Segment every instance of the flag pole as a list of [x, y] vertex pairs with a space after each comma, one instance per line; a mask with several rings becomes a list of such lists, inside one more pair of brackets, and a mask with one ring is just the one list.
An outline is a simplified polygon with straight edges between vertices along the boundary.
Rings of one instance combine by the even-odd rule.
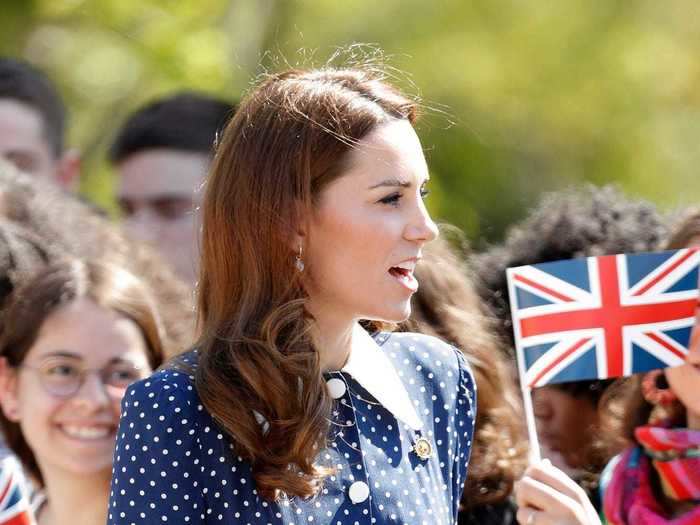
[[528, 436], [530, 445], [529, 456], [530, 463], [537, 463], [542, 459], [535, 421], [532, 399], [532, 390], [528, 388], [521, 377], [523, 404], [525, 415]]

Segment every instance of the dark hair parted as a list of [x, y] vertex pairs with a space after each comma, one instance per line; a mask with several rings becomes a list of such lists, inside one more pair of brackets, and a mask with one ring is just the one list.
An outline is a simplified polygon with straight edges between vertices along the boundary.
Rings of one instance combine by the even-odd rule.
[[[509, 229], [502, 245], [494, 247], [473, 258], [479, 294], [499, 320], [497, 327], [502, 339], [508, 343], [511, 350], [514, 346], [514, 341], [506, 275], [506, 268], [573, 258], [655, 250], [663, 243], [666, 230], [663, 220], [652, 204], [641, 200], [630, 199], [613, 186], [588, 186], [582, 189], [550, 193], [545, 196], [525, 220]], [[585, 398], [596, 407], [611, 386], [611, 380], [594, 380], [585, 382], [547, 385], [576, 398]], [[597, 474], [609, 456], [606, 447], [593, 446], [586, 454], [586, 485], [591, 486], [597, 483]]]
[[[233, 441], [238, 453], [251, 462], [258, 491], [269, 500], [284, 495], [305, 497], [314, 494], [329, 470], [315, 464], [316, 455], [326, 441], [331, 404], [321, 373], [318, 355], [309, 337], [310, 316], [304, 309], [306, 297], [294, 266], [293, 236], [323, 189], [344, 172], [344, 162], [354, 145], [378, 126], [395, 119], [415, 120], [416, 104], [385, 83], [379, 74], [362, 70], [323, 69], [319, 70], [291, 70], [268, 77], [244, 99], [217, 147], [204, 199], [203, 216], [202, 255], [198, 293], [199, 325], [201, 332], [199, 365], [196, 372], [196, 386], [204, 405]], [[258, 412], [269, 422], [269, 430], [264, 433], [253, 412]]]
[[[99, 305], [131, 320], [138, 326], [146, 344], [148, 361], [152, 368], [157, 368], [163, 362], [162, 327], [153, 300], [147, 289], [140, 280], [125, 270], [114, 266], [89, 262], [67, 261], [46, 267], [14, 291], [3, 313], [0, 325], [0, 355], [12, 369], [20, 366], [35, 342], [46, 319], [54, 312], [80, 298], [87, 298]], [[44, 483], [33, 453], [23, 435], [19, 424], [11, 421], [0, 412], [0, 421], [8, 446], [20, 459], [27, 470], [39, 483]]]
[[212, 154], [216, 135], [222, 130], [235, 110], [235, 106], [231, 103], [218, 99], [206, 94], [194, 92], [183, 92], [153, 101], [134, 112], [127, 120], [119, 132], [110, 150], [110, 161], [115, 165], [131, 155], [147, 150], [162, 148], [206, 154]]
[[411, 318], [403, 325], [410, 330], [437, 336], [461, 349], [472, 367], [478, 389], [478, 407], [468, 477], [462, 497], [462, 510], [467, 512], [481, 505], [502, 502], [511, 495], [514, 482], [521, 477], [527, 465], [528, 446], [524, 428], [522, 411], [512, 372], [504, 350], [493, 329], [494, 319], [486, 314], [481, 301], [468, 277], [469, 271], [466, 264], [441, 236], [424, 247], [424, 258], [414, 272], [421, 286], [413, 297]]
[[[0, 219], [23, 230], [23, 237], [33, 245], [32, 250], [38, 250], [47, 264], [62, 259], [99, 260], [104, 259], [117, 266], [124, 268], [144, 281], [154, 297], [165, 327], [164, 345], [167, 356], [179, 353], [192, 344], [194, 325], [191, 293], [187, 286], [178, 279], [169, 267], [154, 250], [127, 237], [118, 227], [92, 207], [73, 195], [63, 191], [48, 181], [21, 173], [8, 163], [0, 162]], [[20, 253], [21, 245], [9, 246], [8, 258]], [[36, 257], [28, 252], [22, 252], [24, 256]], [[27, 264], [31, 261], [23, 258]]]
[[0, 99], [11, 99], [30, 107], [41, 116], [45, 137], [55, 158], [60, 156], [64, 148], [64, 140], [66, 121], [66, 112], [62, 101], [56, 89], [49, 80], [46, 75], [26, 62], [6, 57], [0, 57]]

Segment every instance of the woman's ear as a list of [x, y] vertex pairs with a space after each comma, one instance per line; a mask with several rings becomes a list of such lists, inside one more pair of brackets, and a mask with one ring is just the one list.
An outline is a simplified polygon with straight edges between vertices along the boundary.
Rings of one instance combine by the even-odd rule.
[[290, 249], [294, 253], [299, 254], [300, 246], [303, 253], [304, 250], [305, 252], [308, 229], [308, 223], [309, 219], [308, 212], [308, 208], [303, 205], [301, 201], [295, 200], [294, 215], [287, 231], [286, 241]]
[[0, 406], [7, 419], [14, 422], [18, 422], [19, 416], [17, 392], [17, 373], [16, 369], [10, 366], [5, 356], [0, 359]]
[[295, 212], [294, 225], [290, 233], [293, 251], [298, 251], [300, 245], [303, 245], [306, 239], [308, 228], [308, 223], [310, 219], [308, 208], [302, 204], [302, 202], [297, 200], [295, 203]]

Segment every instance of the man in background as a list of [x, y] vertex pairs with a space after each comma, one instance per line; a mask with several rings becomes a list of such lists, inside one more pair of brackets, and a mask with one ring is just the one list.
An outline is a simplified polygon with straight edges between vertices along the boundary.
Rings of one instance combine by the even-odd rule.
[[0, 157], [14, 165], [20, 170], [29, 174], [53, 180], [65, 188], [70, 189], [77, 183], [80, 167], [80, 160], [77, 151], [65, 149], [66, 110], [56, 89], [44, 74], [27, 63], [12, 58], [0, 57]]
[[194, 286], [197, 276], [199, 217], [199, 209], [202, 197], [200, 190], [208, 170], [217, 133], [221, 132], [234, 110], [233, 104], [203, 94], [187, 92], [154, 101], [139, 109], [129, 117], [119, 132], [110, 152], [110, 160], [116, 171], [118, 200], [123, 216], [125, 228], [129, 234], [154, 246], [182, 279]]

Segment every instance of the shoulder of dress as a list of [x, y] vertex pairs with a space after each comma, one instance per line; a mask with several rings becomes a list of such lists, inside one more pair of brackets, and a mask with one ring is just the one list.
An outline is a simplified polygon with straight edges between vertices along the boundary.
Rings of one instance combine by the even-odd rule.
[[426, 368], [435, 370], [446, 369], [458, 370], [463, 363], [463, 356], [460, 350], [448, 343], [434, 336], [410, 332], [393, 332], [391, 333], [382, 333], [377, 336], [377, 340], [381, 347], [394, 361], [398, 360], [406, 364], [414, 364]]
[[196, 367], [196, 350], [182, 355], [155, 372], [150, 376], [131, 385], [124, 396], [123, 405], [127, 407], [135, 402], [142, 402], [150, 400], [163, 399], [171, 403], [184, 404], [199, 404], [199, 399], [196, 391], [193, 372]]
[[467, 358], [461, 350], [450, 344], [436, 337], [419, 333], [403, 332], [382, 333], [375, 337], [384, 352], [391, 360], [397, 369], [423, 383], [429, 382], [443, 389], [458, 388], [462, 397], [466, 396], [470, 402], [475, 398], [476, 390], [476, 385], [472, 371]]
[[451, 347], [451, 345], [435, 336], [414, 332], [381, 332], [373, 337], [381, 347], [387, 347], [388, 345], [426, 349], [430, 351], [440, 351]]

